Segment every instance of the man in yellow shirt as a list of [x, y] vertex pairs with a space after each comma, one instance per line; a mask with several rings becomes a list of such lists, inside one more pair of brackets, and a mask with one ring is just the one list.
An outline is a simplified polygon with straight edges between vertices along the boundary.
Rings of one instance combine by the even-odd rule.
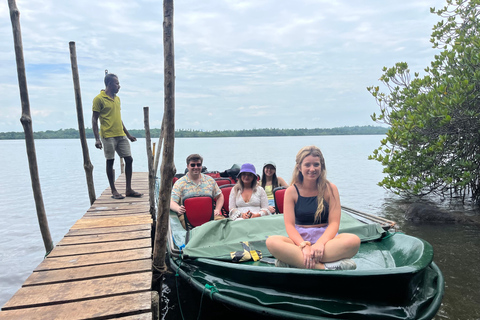
[[[96, 142], [95, 147], [101, 150], [103, 146], [106, 159], [106, 171], [112, 193], [112, 198], [117, 199], [122, 199], [125, 197], [115, 189], [113, 168], [115, 153], [116, 151], [119, 156], [125, 160], [126, 191], [124, 196], [131, 197], [140, 197], [143, 195], [131, 189], [132, 168], [133, 159], [131, 155], [129, 140], [133, 142], [137, 139], [129, 134], [121, 118], [120, 100], [117, 94], [120, 88], [118, 77], [114, 74], [107, 73], [105, 77], [105, 89], [100, 92], [94, 99], [92, 109], [93, 113], [92, 118], [92, 127]], [[100, 119], [100, 132], [99, 134], [98, 121]]]

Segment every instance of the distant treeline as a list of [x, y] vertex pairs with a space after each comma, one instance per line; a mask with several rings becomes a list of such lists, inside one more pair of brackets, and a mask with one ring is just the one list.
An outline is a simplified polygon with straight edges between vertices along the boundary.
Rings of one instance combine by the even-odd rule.
[[[302, 128], [298, 129], [288, 129], [266, 128], [261, 129], [212, 131], [188, 130], [180, 129], [175, 132], [175, 137], [180, 138], [195, 138], [218, 137], [250, 137], [273, 136], [308, 136], [331, 135], [381, 135], [386, 133], [388, 128], [377, 126], [346, 126], [341, 127], [326, 129], [317, 128], [313, 129]], [[54, 131], [50, 130], [44, 131], [34, 132], [34, 139], [76, 139], [80, 137], [77, 129], [61, 129]], [[0, 140], [15, 139], [24, 139], [24, 132], [0, 132]], [[134, 136], [138, 138], [145, 138], [145, 130], [132, 129], [128, 131]], [[159, 137], [160, 133], [160, 129], [150, 129], [151, 137]], [[93, 132], [91, 128], [86, 128], [86, 138], [94, 138]]]

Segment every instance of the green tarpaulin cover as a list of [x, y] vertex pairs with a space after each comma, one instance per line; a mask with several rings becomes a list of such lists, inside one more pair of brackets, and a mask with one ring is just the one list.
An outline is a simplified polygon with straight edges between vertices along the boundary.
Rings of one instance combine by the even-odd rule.
[[[212, 221], [191, 230], [188, 236], [189, 240], [183, 251], [184, 257], [195, 258], [208, 258], [222, 260], [231, 260], [230, 252], [240, 251], [244, 248], [241, 243], [248, 241], [251, 250], [258, 250], [262, 252], [263, 257], [272, 257], [266, 248], [265, 241], [270, 235], [282, 235], [287, 236], [284, 224], [283, 215], [273, 215], [252, 219], [235, 221], [228, 219]], [[381, 237], [384, 231], [379, 224], [365, 224], [345, 213], [342, 213], [339, 234], [344, 232], [357, 234], [363, 242], [377, 239]]]

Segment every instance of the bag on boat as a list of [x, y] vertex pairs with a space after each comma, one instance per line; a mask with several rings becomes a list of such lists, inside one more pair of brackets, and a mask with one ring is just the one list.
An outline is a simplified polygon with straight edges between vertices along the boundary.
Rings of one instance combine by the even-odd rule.
[[257, 261], [261, 259], [262, 258], [262, 254], [260, 250], [250, 250], [250, 247], [248, 241], [244, 241], [246, 242], [240, 242], [242, 245], [244, 249], [243, 251], [235, 251], [230, 253], [232, 260], [232, 262], [243, 262], [253, 260], [253, 261]]

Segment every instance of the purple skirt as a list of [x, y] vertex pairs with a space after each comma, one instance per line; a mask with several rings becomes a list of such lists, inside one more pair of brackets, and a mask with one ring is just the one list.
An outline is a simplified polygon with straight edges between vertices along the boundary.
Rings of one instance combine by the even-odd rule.
[[307, 228], [305, 227], [301, 227], [297, 225], [295, 225], [296, 230], [297, 230], [304, 241], [310, 241], [312, 245], [322, 236], [325, 231], [327, 227], [328, 226], [320, 227], [311, 227]]

